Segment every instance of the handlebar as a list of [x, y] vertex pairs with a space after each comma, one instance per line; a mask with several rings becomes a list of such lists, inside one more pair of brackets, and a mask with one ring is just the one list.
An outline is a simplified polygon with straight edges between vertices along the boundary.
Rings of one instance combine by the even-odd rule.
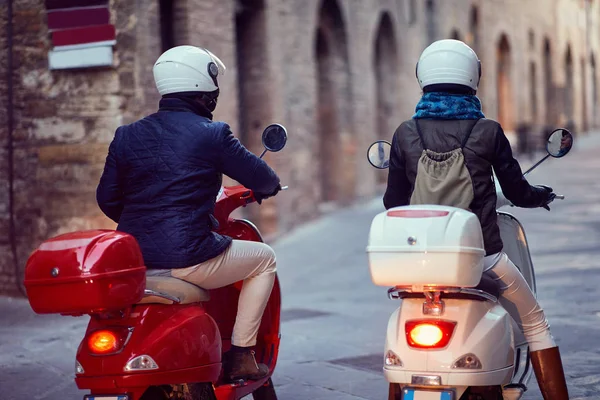
[[565, 196], [563, 195], [556, 195], [555, 198], [557, 200], [565, 200]]

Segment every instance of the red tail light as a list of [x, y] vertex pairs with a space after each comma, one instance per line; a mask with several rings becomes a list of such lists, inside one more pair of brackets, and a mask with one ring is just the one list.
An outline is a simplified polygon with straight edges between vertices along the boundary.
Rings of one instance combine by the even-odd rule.
[[93, 355], [107, 355], [119, 353], [124, 347], [132, 330], [124, 327], [116, 327], [114, 328], [104, 329], [95, 331], [90, 334], [87, 341], [88, 348]]
[[415, 321], [407, 321], [405, 325], [405, 331], [408, 345], [413, 348], [426, 349], [439, 349], [447, 346], [453, 334], [456, 324], [455, 322], [435, 320], [417, 320]]
[[449, 215], [449, 211], [427, 210], [394, 210], [386, 212], [388, 217], [409, 218], [422, 218], [443, 217]]

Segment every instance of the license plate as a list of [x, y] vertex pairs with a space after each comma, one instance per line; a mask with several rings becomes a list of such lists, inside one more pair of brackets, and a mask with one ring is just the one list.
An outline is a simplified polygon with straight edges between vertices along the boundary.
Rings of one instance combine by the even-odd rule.
[[405, 388], [402, 393], [402, 400], [455, 400], [454, 393], [453, 391], [437, 390], [433, 391], [425, 390], [413, 389]]
[[86, 395], [85, 397], [84, 395], [84, 400], [129, 400], [129, 396], [127, 395]]

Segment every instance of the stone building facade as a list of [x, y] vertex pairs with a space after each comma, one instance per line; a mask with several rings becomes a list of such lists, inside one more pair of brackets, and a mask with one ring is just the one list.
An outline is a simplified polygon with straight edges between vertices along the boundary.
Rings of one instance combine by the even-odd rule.
[[[480, 94], [487, 117], [499, 119], [510, 133], [520, 121], [542, 126], [574, 120], [578, 132], [598, 126], [598, 74], [596, 63], [600, 53], [599, 1], [590, 0], [110, 0], [110, 17], [117, 30], [113, 67], [51, 71], [48, 66], [49, 37], [44, 0], [5, 0], [0, 2], [0, 115], [0, 292], [15, 294], [29, 253], [45, 238], [71, 230], [115, 227], [99, 211], [95, 202], [95, 190], [110, 141], [117, 127], [156, 110], [158, 97], [153, 86], [152, 65], [163, 49], [182, 43], [208, 47], [228, 65], [227, 75], [221, 79], [222, 91], [216, 117], [229, 123], [249, 149], [260, 151], [260, 131], [271, 122], [283, 123], [289, 131], [289, 146], [280, 153], [268, 155], [268, 160], [291, 190], [247, 212], [270, 234], [285, 231], [330, 209], [374, 194], [383, 176], [366, 163], [366, 147], [376, 139], [390, 139], [397, 124], [411, 116], [420, 93], [414, 74], [416, 60], [427, 43], [440, 38], [459, 38], [473, 45], [482, 60], [483, 72]], [[12, 14], [12, 34], [9, 25], [9, 10]]]

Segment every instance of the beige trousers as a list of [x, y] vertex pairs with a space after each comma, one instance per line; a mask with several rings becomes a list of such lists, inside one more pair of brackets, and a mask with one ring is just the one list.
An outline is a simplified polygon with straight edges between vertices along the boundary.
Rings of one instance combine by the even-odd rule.
[[224, 253], [212, 259], [200, 264], [186, 268], [171, 270], [172, 276], [189, 282], [206, 289], [214, 289], [226, 286], [243, 280], [243, 284], [239, 299], [237, 315], [233, 330], [232, 344], [241, 347], [250, 347], [256, 344], [259, 326], [274, 284], [276, 269], [276, 258], [273, 249], [265, 243], [234, 240]]
[[498, 253], [485, 258], [484, 273], [500, 283], [501, 295], [499, 300], [501, 304], [518, 325], [526, 339], [532, 352], [557, 346], [551, 334], [548, 322], [542, 309], [522, 274], [505, 253]]

